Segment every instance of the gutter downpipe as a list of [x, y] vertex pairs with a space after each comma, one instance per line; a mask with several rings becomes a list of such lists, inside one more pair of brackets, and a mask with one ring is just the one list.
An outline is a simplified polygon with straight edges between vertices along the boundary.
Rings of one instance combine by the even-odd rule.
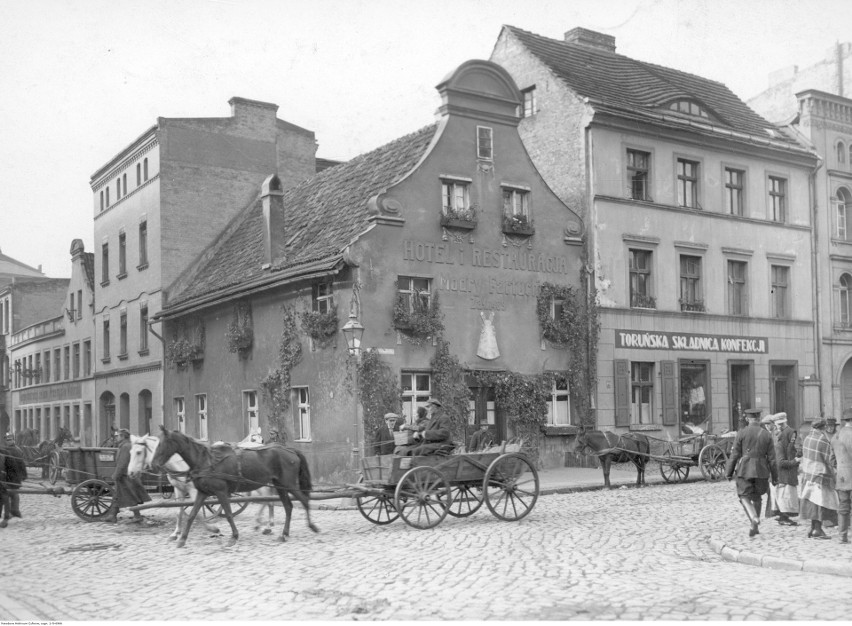
[[[587, 307], [596, 288], [596, 254], [595, 245], [596, 219], [595, 215], [594, 194], [593, 140], [590, 120], [585, 129], [585, 141], [586, 159], [585, 157], [587, 206], [586, 217], [587, 256], [585, 265], [583, 269], [586, 274], [586, 289]], [[588, 382], [589, 388], [590, 407], [593, 417], [593, 424], [596, 429], [598, 425], [597, 412], [597, 396], [598, 390], [597, 383], [598, 363], [591, 363], [591, 355], [598, 352], [591, 350], [592, 336], [592, 323], [591, 316], [587, 316], [587, 357], [589, 361], [587, 365], [587, 371], [596, 373], [593, 385], [591, 378]], [[600, 322], [600, 309], [598, 309], [598, 322]], [[585, 104], [589, 107], [589, 100], [585, 99]]]
[[147, 321], [148, 329], [160, 342], [162, 347], [161, 354], [161, 371], [163, 374], [159, 376], [160, 411], [160, 425], [165, 426], [165, 405], [164, 388], [166, 351], [164, 338], [153, 329], [153, 324], [158, 323], [164, 324], [163, 320], [149, 320]]
[[825, 411], [823, 387], [824, 381], [822, 375], [822, 325], [820, 299], [821, 293], [819, 277], [819, 252], [818, 205], [817, 182], [816, 178], [818, 170], [823, 166], [823, 160], [817, 155], [818, 162], [809, 175], [809, 189], [811, 197], [812, 223], [812, 248], [811, 253], [812, 257], [811, 267], [813, 290], [814, 337], [815, 345], [815, 372], [818, 382], [818, 395], [820, 415], [824, 415]]

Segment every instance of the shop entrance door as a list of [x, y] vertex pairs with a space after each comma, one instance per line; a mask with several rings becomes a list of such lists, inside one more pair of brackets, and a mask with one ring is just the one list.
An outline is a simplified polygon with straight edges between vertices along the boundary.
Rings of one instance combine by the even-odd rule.
[[493, 443], [499, 443], [507, 438], [504, 417], [496, 411], [496, 395], [493, 387], [477, 386], [469, 386], [471, 395], [466, 433], [465, 445], [469, 446], [472, 435], [480, 429], [480, 425], [487, 424]]
[[790, 363], [770, 362], [771, 390], [772, 394], [770, 407], [773, 413], [784, 412], [788, 415], [788, 425], [792, 428], [796, 428], [799, 424], [796, 397], [798, 385], [797, 378], [797, 368], [796, 363]]
[[689, 432], [689, 427], [697, 427], [706, 432], [710, 430], [710, 417], [711, 413], [710, 400], [710, 361], [682, 360], [679, 364], [680, 398], [680, 432]]
[[754, 388], [753, 369], [753, 361], [732, 361], [728, 361], [730, 408], [730, 430], [739, 430], [744, 411], [753, 407]]

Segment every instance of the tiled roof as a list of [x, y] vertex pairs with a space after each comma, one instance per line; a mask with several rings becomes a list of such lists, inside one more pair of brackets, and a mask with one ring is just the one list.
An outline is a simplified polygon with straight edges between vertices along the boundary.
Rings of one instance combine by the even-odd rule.
[[713, 125], [763, 138], [772, 138], [787, 142], [786, 138], [778, 134], [776, 128], [753, 111], [722, 83], [677, 70], [636, 60], [610, 51], [576, 43], [570, 43], [537, 35], [512, 26], [505, 26], [520, 42], [570, 88], [581, 96], [602, 104], [636, 113], [665, 112], [663, 107], [671, 101], [682, 98], [694, 100], [705, 107], [714, 117]]
[[[320, 260], [338, 257], [346, 246], [369, 226], [368, 200], [411, 170], [424, 154], [436, 130], [436, 125], [431, 125], [351, 160], [326, 169], [285, 192], [283, 198], [287, 225], [285, 257], [271, 268], [272, 273], [293, 270]], [[259, 195], [235, 220], [178, 283], [185, 285], [169, 296], [169, 303], [164, 312], [201, 296], [207, 296], [269, 275], [270, 270], [263, 270], [263, 217], [261, 200]]]

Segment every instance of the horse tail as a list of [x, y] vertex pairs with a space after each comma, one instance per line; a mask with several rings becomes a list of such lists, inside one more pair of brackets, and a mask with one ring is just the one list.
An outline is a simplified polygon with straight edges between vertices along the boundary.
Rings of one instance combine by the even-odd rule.
[[312, 481], [309, 467], [307, 459], [303, 453], [299, 450], [294, 448], [291, 448], [299, 459], [299, 484], [300, 490], [306, 493], [306, 496], [312, 489]]

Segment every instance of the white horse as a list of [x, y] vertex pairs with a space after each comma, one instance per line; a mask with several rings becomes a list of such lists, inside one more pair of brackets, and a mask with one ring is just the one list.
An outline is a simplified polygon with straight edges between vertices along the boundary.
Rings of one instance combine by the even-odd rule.
[[[197, 491], [189, 476], [189, 467], [179, 455], [174, 454], [165, 466], [168, 479], [174, 489], [176, 499], [188, 500], [188, 506], [194, 503]], [[132, 445], [128, 472], [130, 476], [137, 476], [144, 470], [149, 468], [160, 439], [146, 434], [145, 436], [131, 436]], [[184, 507], [180, 507], [174, 532], [169, 536], [169, 540], [176, 540], [181, 533], [183, 522], [187, 515]], [[207, 531], [216, 534], [220, 533], [219, 528], [208, 523], [206, 510], [202, 508], [203, 523]]]

